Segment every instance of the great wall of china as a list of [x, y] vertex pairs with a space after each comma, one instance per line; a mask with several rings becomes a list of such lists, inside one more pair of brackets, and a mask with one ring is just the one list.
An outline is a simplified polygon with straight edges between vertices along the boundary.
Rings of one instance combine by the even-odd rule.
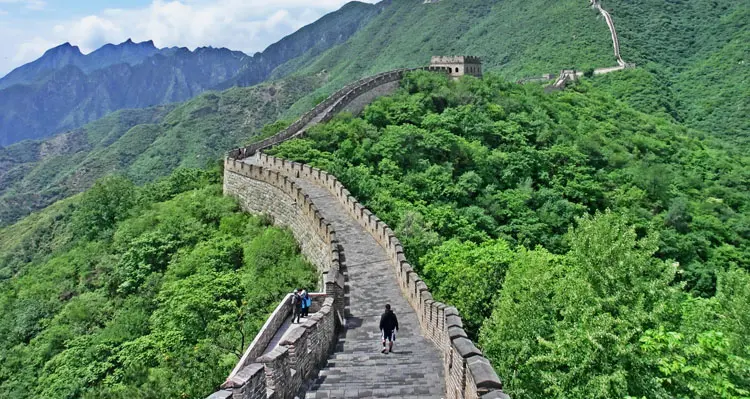
[[[601, 0], [591, 0], [590, 5], [601, 14], [608, 26], [612, 40], [614, 56], [617, 63], [616, 66], [597, 68], [593, 70], [593, 75], [601, 75], [634, 67], [634, 65], [625, 62], [621, 56], [619, 40], [613, 20], [610, 14], [601, 5]], [[557, 76], [550, 74], [522, 79], [518, 81], [519, 84], [537, 82], [535, 83], [544, 82], [555, 80], [552, 84], [547, 87], [547, 91], [562, 90], [570, 82], [574, 82], [580, 77], [584, 75], [584, 71], [570, 70], [562, 70]]]
[[[270, 215], [276, 224], [289, 227], [300, 244], [302, 252], [321, 272], [320, 292], [312, 294], [314, 302], [310, 316], [300, 324], [291, 324], [290, 294], [283, 298], [248, 348], [221, 388], [207, 399], [291, 399], [296, 397], [315, 398], [375, 398], [386, 397], [476, 399], [510, 398], [502, 390], [502, 383], [489, 362], [467, 336], [457, 309], [435, 300], [404, 255], [402, 244], [389, 227], [354, 198], [335, 176], [316, 168], [266, 155], [260, 151], [303, 135], [311, 126], [328, 121], [341, 111], [357, 113], [377, 97], [394, 92], [407, 72], [423, 70], [456, 76], [471, 73], [481, 76], [481, 67], [477, 73], [475, 58], [433, 57], [431, 67], [395, 70], [359, 80], [334, 93], [284, 130], [262, 141], [228, 152], [224, 167], [224, 194], [236, 197], [245, 211]], [[398, 313], [401, 327], [395, 353], [388, 355], [379, 354], [378, 317], [387, 301]], [[618, 39], [611, 17], [596, 0], [590, 4], [601, 13], [609, 25], [618, 66], [594, 70], [595, 74], [608, 73], [630, 67], [621, 59]], [[577, 79], [583, 73], [564, 69], [550, 88], [563, 89], [566, 83]], [[455, 69], [445, 64], [458, 60], [465, 65]], [[554, 75], [546, 75], [540, 80], [554, 80]]]
[[[302, 251], [322, 272], [321, 294], [316, 292], [312, 315], [300, 325], [289, 324], [291, 309], [288, 296], [281, 301], [220, 390], [212, 395], [212, 399], [252, 399], [305, 397], [312, 398], [358, 397], [471, 398], [506, 398], [500, 381], [489, 362], [468, 338], [457, 310], [435, 300], [403, 254], [403, 248], [391, 229], [357, 201], [335, 177], [321, 170], [265, 155], [259, 151], [301, 135], [312, 125], [326, 121], [342, 110], [358, 111], [379, 95], [393, 93], [406, 73], [416, 69], [402, 69], [363, 79], [335, 93], [282, 132], [251, 146], [231, 151], [225, 161], [224, 192], [237, 198], [246, 211], [270, 214], [275, 223], [289, 227], [301, 245]], [[386, 301], [398, 312], [401, 327], [395, 352], [389, 356], [378, 353], [378, 320]], [[432, 66], [418, 69], [452, 74], [446, 67]]]

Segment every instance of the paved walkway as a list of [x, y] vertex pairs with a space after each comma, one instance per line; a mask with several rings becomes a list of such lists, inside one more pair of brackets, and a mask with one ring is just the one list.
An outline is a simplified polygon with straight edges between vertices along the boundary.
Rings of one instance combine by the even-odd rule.
[[[359, 225], [328, 190], [312, 182], [299, 178], [294, 178], [295, 182], [308, 193], [322, 214], [332, 225], [342, 246], [345, 259], [347, 282], [346, 328], [339, 340], [334, 354], [329, 358], [327, 366], [321, 371], [318, 378], [309, 385], [305, 398], [443, 398], [445, 390], [442, 360], [437, 348], [421, 334], [417, 316], [403, 296], [384, 250], [377, 243], [374, 238]], [[379, 320], [386, 303], [390, 303], [399, 320], [400, 327], [393, 354], [381, 354]], [[245, 162], [253, 162], [256, 157], [250, 157]]]

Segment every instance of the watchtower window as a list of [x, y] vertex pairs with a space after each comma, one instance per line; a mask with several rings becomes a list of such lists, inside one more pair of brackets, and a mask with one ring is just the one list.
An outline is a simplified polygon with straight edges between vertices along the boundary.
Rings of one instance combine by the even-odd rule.
[[457, 66], [455, 69], [455, 73], [458, 73], [459, 72], [459, 68]]

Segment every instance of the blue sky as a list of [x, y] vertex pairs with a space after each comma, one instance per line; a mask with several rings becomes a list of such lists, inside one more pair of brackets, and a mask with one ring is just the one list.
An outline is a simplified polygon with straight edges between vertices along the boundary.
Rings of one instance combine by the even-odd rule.
[[[158, 47], [184, 46], [192, 49], [203, 46], [225, 47], [250, 53], [263, 50], [267, 46], [327, 13], [337, 9], [349, 0], [130, 0], [102, 0], [92, 1], [70, 0], [0, 0], [0, 76], [21, 65], [40, 57], [45, 50], [65, 42], [79, 46], [85, 54], [107, 43], [120, 43], [130, 38], [138, 42], [152, 39]], [[377, 0], [363, 0], [372, 4]]]

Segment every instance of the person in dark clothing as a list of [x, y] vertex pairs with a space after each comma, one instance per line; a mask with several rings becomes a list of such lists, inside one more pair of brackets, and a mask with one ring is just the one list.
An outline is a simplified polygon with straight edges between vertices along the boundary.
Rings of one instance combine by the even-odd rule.
[[297, 324], [300, 322], [300, 318], [303, 312], [303, 299], [301, 295], [301, 289], [296, 289], [291, 298], [293, 310], [292, 319], [292, 324], [295, 324], [295, 319]]
[[[395, 332], [399, 330], [398, 320], [395, 314], [391, 309], [390, 304], [385, 304], [385, 312], [381, 315], [380, 324], [380, 328], [382, 335], [382, 344], [383, 348], [381, 352], [384, 353], [392, 352], [393, 347], [393, 343], [395, 340]], [[387, 350], [386, 348], [386, 340], [390, 341]]]

